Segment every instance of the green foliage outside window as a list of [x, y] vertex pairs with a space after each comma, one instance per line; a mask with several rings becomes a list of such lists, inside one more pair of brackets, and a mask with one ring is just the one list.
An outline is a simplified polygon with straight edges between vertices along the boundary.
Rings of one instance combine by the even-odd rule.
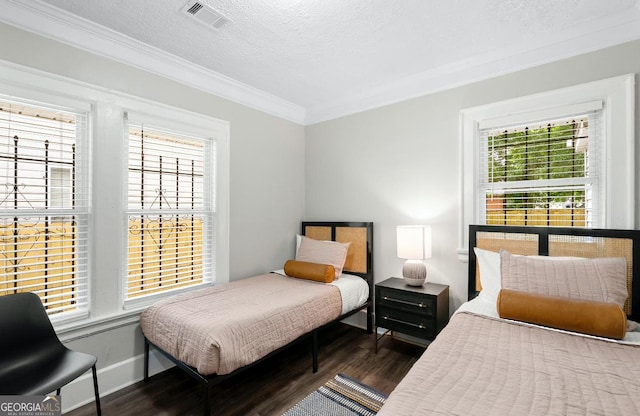
[[[575, 122], [565, 125], [544, 127], [535, 129], [523, 129], [488, 137], [489, 153], [489, 181], [493, 183], [571, 178], [572, 177], [585, 177], [585, 152], [575, 151], [578, 138], [574, 136]], [[504, 195], [506, 209], [544, 208], [568, 206], [577, 207], [584, 206], [585, 190], [564, 190], [550, 191], [509, 192]]]

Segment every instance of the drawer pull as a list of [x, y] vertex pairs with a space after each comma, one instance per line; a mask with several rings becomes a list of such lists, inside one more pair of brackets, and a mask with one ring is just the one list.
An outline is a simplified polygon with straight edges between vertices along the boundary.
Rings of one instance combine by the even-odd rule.
[[415, 306], [422, 308], [426, 308], [428, 306], [427, 305], [421, 302], [419, 303], [408, 301], [397, 299], [392, 298], [387, 296], [383, 296], [383, 299], [386, 300], [404, 304]]
[[396, 319], [388, 317], [389, 316], [383, 316], [382, 319], [394, 322], [412, 326], [420, 329], [424, 329], [427, 327], [422, 324], [417, 324]]

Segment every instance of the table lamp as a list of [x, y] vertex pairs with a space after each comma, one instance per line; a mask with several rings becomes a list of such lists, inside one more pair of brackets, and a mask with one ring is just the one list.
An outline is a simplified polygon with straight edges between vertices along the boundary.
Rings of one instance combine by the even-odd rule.
[[412, 225], [408, 226], [397, 226], [397, 256], [407, 260], [404, 264], [402, 271], [403, 278], [406, 284], [412, 286], [421, 286], [426, 279], [427, 273], [426, 265], [421, 260], [431, 258], [432, 251], [431, 242], [431, 227], [422, 225]]

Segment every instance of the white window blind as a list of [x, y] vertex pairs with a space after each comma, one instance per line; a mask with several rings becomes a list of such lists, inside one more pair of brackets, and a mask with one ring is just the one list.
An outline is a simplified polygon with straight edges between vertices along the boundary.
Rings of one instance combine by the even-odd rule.
[[214, 194], [212, 185], [213, 181], [214, 141], [206, 139], [191, 137], [173, 132], [168, 132], [138, 124], [130, 124], [128, 131], [128, 203], [127, 261], [128, 267], [125, 300], [182, 289], [211, 281], [211, 252]]
[[61, 320], [88, 314], [88, 226], [87, 151], [87, 116], [85, 112], [72, 112], [64, 110], [0, 99], [0, 265], [0, 296], [23, 292], [33, 292], [39, 295], [52, 320]]
[[68, 167], [52, 166], [49, 172], [49, 185], [50, 190], [49, 195], [49, 206], [53, 208], [67, 208], [72, 206], [72, 192], [73, 187], [72, 178], [72, 169]]
[[543, 226], [599, 227], [602, 140], [601, 133], [601, 110], [597, 109], [568, 117], [557, 117], [541, 121], [480, 129], [480, 193], [481, 197], [480, 216], [487, 224]]

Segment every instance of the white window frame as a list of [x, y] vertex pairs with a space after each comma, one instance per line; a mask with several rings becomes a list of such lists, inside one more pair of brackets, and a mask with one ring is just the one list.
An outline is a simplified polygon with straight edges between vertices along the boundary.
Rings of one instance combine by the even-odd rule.
[[[126, 269], [122, 262], [122, 249], [124, 221], [123, 174], [126, 164], [123, 136], [125, 130], [124, 114], [134, 112], [150, 115], [158, 120], [171, 120], [200, 127], [206, 131], [206, 136], [216, 138], [216, 190], [217, 200], [213, 226], [215, 231], [213, 245], [215, 261], [214, 276], [216, 283], [223, 283], [229, 280], [229, 171], [230, 131], [229, 122], [90, 84], [8, 62], [0, 62], [0, 93], [7, 96], [32, 98], [35, 102], [54, 103], [61, 107], [76, 108], [79, 102], [89, 111], [90, 155], [88, 162], [87, 189], [91, 189], [89, 204], [89, 314], [72, 321], [54, 322], [54, 326], [60, 338], [64, 341], [80, 338], [89, 334], [137, 322], [138, 316], [144, 305], [137, 308], [124, 310], [122, 300], [122, 275]], [[172, 123], [164, 124], [171, 129]]]
[[[221, 275], [209, 266], [218, 264], [215, 250], [216, 244], [214, 239], [216, 235], [217, 193], [218, 184], [210, 179], [217, 177], [217, 148], [219, 140], [213, 136], [209, 121], [200, 117], [187, 117], [184, 113], [178, 118], [160, 118], [154, 115], [129, 110], [125, 112], [124, 156], [125, 160], [123, 176], [124, 180], [123, 189], [123, 204], [125, 213], [123, 249], [123, 264], [126, 270], [123, 274], [122, 293], [122, 301], [125, 309], [139, 309], [147, 306], [159, 299], [217, 283], [228, 281], [228, 273]], [[204, 230], [205, 245], [204, 262], [204, 271], [205, 275], [201, 284], [140, 297], [127, 299], [126, 294], [128, 254], [128, 218], [130, 214], [144, 212], [140, 210], [131, 210], [127, 209], [128, 201], [128, 161], [129, 125], [143, 125], [153, 130], [171, 132], [200, 138], [207, 142], [211, 154], [204, 159], [211, 164], [205, 168], [205, 172], [213, 172], [212, 177], [205, 178], [205, 187], [212, 198], [210, 212], [213, 223]], [[208, 233], [213, 232], [213, 236]]]
[[[65, 324], [87, 318], [90, 314], [91, 302], [91, 291], [90, 270], [91, 264], [90, 247], [80, 247], [81, 242], [86, 240], [86, 236], [91, 235], [90, 212], [90, 200], [91, 196], [90, 181], [90, 169], [92, 134], [92, 106], [90, 102], [79, 97], [72, 98], [53, 94], [49, 94], [37, 89], [4, 83], [0, 80], [0, 98], [30, 106], [46, 108], [80, 114], [84, 119], [84, 133], [76, 137], [75, 149], [76, 159], [76, 191], [78, 206], [72, 210], [50, 209], [50, 218], [55, 218], [56, 213], [63, 215], [72, 214], [76, 216], [78, 227], [76, 258], [76, 274], [78, 295], [81, 301], [77, 310], [49, 316], [53, 324]], [[29, 215], [29, 210], [19, 210], [21, 216]], [[42, 214], [44, 210], [39, 209], [32, 212]]]
[[479, 189], [479, 141], [480, 126], [495, 125], [538, 120], [564, 114], [571, 108], [575, 109], [593, 102], [601, 102], [603, 110], [602, 125], [603, 136], [602, 151], [602, 174], [600, 215], [602, 228], [633, 228], [635, 224], [635, 150], [634, 146], [635, 82], [634, 73], [616, 77], [462, 110], [460, 114], [460, 176], [461, 180], [460, 193], [461, 204], [458, 235], [458, 254], [461, 261], [468, 261], [468, 225], [482, 222]]
[[[588, 221], [594, 227], [599, 227], [603, 222], [603, 215], [596, 209], [604, 205], [602, 194], [605, 184], [601, 180], [604, 176], [603, 161], [604, 157], [603, 144], [604, 135], [601, 122], [602, 114], [602, 101], [598, 100], [574, 105], [557, 107], [541, 112], [521, 113], [517, 115], [488, 120], [480, 122], [478, 127], [480, 135], [489, 133], [494, 134], [508, 130], [510, 126], [518, 126], [516, 130], [525, 126], [531, 127], [577, 116], [587, 116], [589, 121], [589, 130], [588, 143], [590, 168], [588, 174], [577, 178], [564, 178], [509, 181], [499, 184], [489, 182], [490, 172], [482, 171], [485, 165], [480, 157], [486, 158], [489, 152], [487, 147], [478, 147], [480, 154], [477, 159], [480, 168], [477, 183], [479, 192], [478, 217], [479, 223], [486, 219], [486, 213], [485, 192], [496, 188], [500, 191], [507, 192], [513, 188], [526, 188], [531, 189], [548, 187], [552, 182], [555, 186], [570, 185], [581, 185], [589, 187], [590, 201], [597, 208], [588, 210]], [[480, 146], [488, 146], [481, 137]]]

